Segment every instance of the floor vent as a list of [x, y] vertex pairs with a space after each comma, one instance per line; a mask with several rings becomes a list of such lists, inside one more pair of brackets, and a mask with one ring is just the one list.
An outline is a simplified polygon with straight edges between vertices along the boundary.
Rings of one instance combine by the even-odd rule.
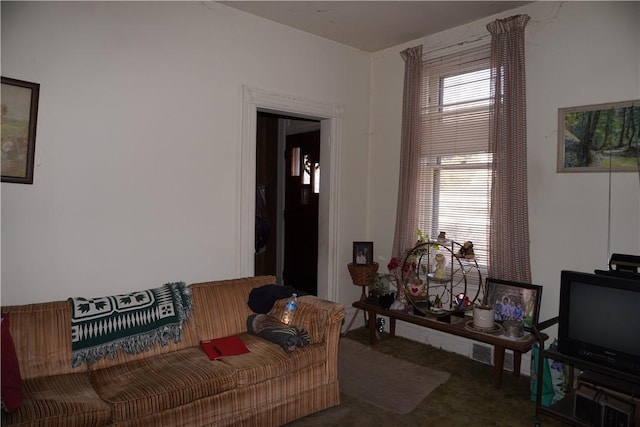
[[[493, 365], [493, 349], [494, 348], [474, 343], [472, 349], [472, 359], [489, 365]], [[506, 352], [504, 362], [504, 369], [508, 371], [513, 371], [513, 352]]]
[[472, 349], [472, 359], [487, 364], [492, 365], [492, 348], [474, 343]]
[[508, 351], [505, 355], [504, 365], [504, 369], [509, 371], [513, 371], [513, 353], [509, 352]]

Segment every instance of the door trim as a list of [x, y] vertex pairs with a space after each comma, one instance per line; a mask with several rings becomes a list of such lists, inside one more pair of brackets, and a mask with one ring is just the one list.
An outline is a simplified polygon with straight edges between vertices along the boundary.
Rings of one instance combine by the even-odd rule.
[[340, 172], [339, 157], [343, 108], [340, 104], [326, 103], [289, 95], [266, 91], [244, 85], [243, 90], [243, 108], [241, 153], [238, 180], [240, 184], [240, 195], [237, 208], [240, 218], [238, 225], [238, 236], [237, 269], [239, 278], [254, 275], [255, 227], [255, 177], [257, 116], [258, 110], [282, 113], [296, 117], [321, 120], [321, 187], [319, 204], [318, 255], [318, 297], [337, 302], [338, 292], [338, 213]]

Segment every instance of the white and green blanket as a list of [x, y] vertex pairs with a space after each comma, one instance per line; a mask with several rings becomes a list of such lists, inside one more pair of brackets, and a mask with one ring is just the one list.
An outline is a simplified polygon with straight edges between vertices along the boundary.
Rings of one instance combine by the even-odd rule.
[[71, 308], [72, 366], [77, 367], [84, 363], [91, 364], [104, 357], [113, 358], [118, 348], [129, 354], [135, 354], [149, 349], [155, 343], [166, 345], [170, 339], [179, 343], [184, 322], [189, 318], [192, 306], [190, 290], [184, 282], [167, 283], [162, 287], [120, 295], [95, 298], [69, 298]]

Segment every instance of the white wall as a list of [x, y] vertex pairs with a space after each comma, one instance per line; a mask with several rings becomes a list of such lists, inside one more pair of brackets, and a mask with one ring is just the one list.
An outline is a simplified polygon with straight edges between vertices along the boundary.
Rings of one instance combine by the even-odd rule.
[[[544, 286], [541, 318], [557, 314], [558, 279], [561, 269], [589, 270], [606, 267], [609, 252], [640, 253], [640, 195], [638, 174], [614, 174], [612, 181], [611, 245], [608, 252], [608, 174], [556, 174], [557, 108], [640, 98], [640, 14], [638, 2], [539, 2], [371, 55], [209, 2], [69, 2], [2, 2], [2, 75], [41, 83], [34, 186], [2, 183], [2, 305], [133, 291], [173, 280], [191, 282], [238, 276], [239, 176], [243, 85], [344, 106], [339, 168], [338, 259], [348, 264], [353, 240], [373, 240], [378, 261], [384, 271], [391, 250], [396, 209], [403, 70], [399, 51], [422, 42], [426, 52], [487, 34], [485, 25], [492, 20], [523, 12], [532, 16], [526, 31], [528, 114], [529, 198], [533, 282]], [[425, 336], [424, 329], [403, 328], [399, 321], [398, 332], [463, 352], [465, 347], [449, 336]], [[343, 267], [339, 276], [339, 301], [349, 306], [360, 293]], [[452, 51], [448, 48], [431, 52], [432, 56]]]
[[[239, 276], [238, 243], [241, 213], [239, 209], [243, 85], [343, 107], [340, 176], [346, 184], [340, 188], [338, 257], [346, 265], [351, 257], [351, 241], [365, 239], [364, 211], [367, 162], [362, 160], [368, 144], [369, 54], [210, 2], [2, 2], [2, 75], [41, 84], [33, 186], [2, 183], [2, 305], [65, 299], [71, 296], [96, 296], [133, 291], [177, 280], [190, 283]], [[341, 286], [338, 299], [347, 303], [358, 298], [359, 287]], [[346, 267], [340, 269], [339, 282], [351, 283]]]
[[[523, 13], [531, 17], [526, 29], [527, 120], [529, 212], [533, 282], [544, 286], [541, 319], [557, 316], [560, 271], [564, 269], [591, 271], [596, 268], [606, 268], [610, 252], [640, 254], [640, 181], [638, 173], [617, 173], [612, 176], [610, 248], [608, 225], [609, 175], [605, 173], [556, 174], [557, 128], [558, 108], [628, 100], [640, 98], [640, 2], [534, 2], [517, 9], [374, 54], [372, 66], [372, 114], [371, 161], [368, 204], [369, 217], [368, 230], [375, 243], [381, 264], [386, 265], [392, 244], [396, 202], [404, 63], [399, 54], [403, 49], [420, 44], [432, 56], [444, 54], [461, 47], [441, 48], [488, 34], [485, 25], [495, 19]], [[427, 336], [424, 330], [407, 327], [403, 333], [418, 340], [444, 345], [456, 351], [461, 349], [450, 337]]]

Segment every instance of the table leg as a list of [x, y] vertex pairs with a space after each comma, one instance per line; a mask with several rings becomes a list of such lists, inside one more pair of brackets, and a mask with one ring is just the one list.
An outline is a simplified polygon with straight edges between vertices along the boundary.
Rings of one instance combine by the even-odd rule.
[[514, 350], [513, 353], [513, 375], [514, 377], [518, 377], [520, 376], [521, 368], [521, 361], [522, 353]]
[[377, 331], [376, 326], [377, 320], [377, 316], [375, 312], [369, 312], [369, 320], [368, 324], [369, 330], [369, 334], [370, 344], [373, 345], [376, 343], [377, 337]]
[[[351, 329], [352, 326], [357, 316], [360, 311], [359, 307], [355, 312], [351, 319], [351, 320], [348, 325], [346, 330], [342, 333], [341, 334], [342, 336], [346, 336]], [[365, 315], [365, 325], [366, 323], [366, 313]], [[363, 312], [364, 313], [365, 313], [364, 309]]]
[[394, 318], [390, 318], [389, 324], [390, 332], [390, 337], [395, 337], [396, 319]]
[[504, 364], [505, 352], [505, 348], [496, 344], [494, 347], [494, 386], [499, 389], [501, 387], [502, 379]]

